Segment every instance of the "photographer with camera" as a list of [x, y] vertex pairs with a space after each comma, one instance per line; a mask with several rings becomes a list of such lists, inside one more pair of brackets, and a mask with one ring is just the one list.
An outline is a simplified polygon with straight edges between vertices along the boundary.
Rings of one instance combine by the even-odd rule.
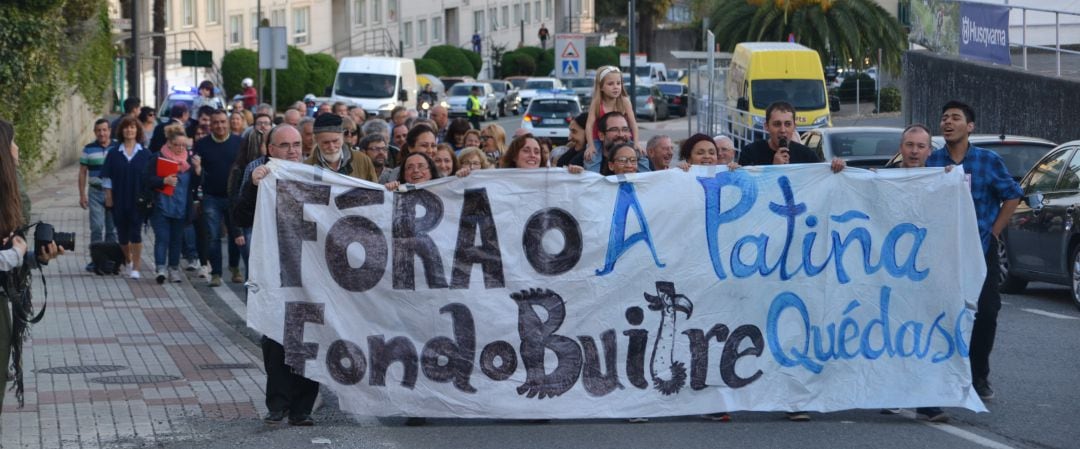
[[[29, 216], [29, 201], [22, 198], [16, 167], [18, 159], [18, 147], [14, 141], [14, 129], [11, 123], [0, 119], [0, 407], [1, 411], [10, 365], [13, 369], [16, 395], [21, 405], [23, 388], [22, 384], [21, 343], [29, 324], [34, 321], [31, 317], [29, 270], [39, 263], [44, 264], [65, 251], [52, 241], [52, 226], [39, 224], [35, 237], [35, 248], [31, 249], [22, 233], [26, 233]], [[40, 242], [47, 230], [49, 239]], [[69, 248], [75, 245], [72, 239]]]

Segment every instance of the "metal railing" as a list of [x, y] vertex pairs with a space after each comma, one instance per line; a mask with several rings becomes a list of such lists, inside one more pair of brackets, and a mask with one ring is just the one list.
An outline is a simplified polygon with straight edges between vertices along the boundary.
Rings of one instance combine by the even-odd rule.
[[[172, 41], [172, 45], [167, 45], [167, 52], [165, 56], [166, 66], [180, 63], [182, 50], [209, 50], [194, 31], [183, 31], [179, 32], [171, 33], [166, 34], [166, 39]], [[204, 78], [210, 80], [217, 86], [223, 86], [223, 79], [221, 75], [220, 67], [216, 62], [212, 60], [211, 67], [205, 68], [204, 74]]]
[[380, 56], [397, 56], [398, 48], [389, 32], [385, 27], [375, 29], [365, 29], [337, 42], [319, 52], [331, 54], [338, 59], [349, 56], [369, 55]]
[[[1061, 77], [1061, 55], [1064, 54], [1076, 55], [1080, 56], [1080, 51], [1075, 51], [1061, 48], [1061, 26], [1060, 19], [1062, 14], [1076, 17], [1080, 17], [1080, 13], [1022, 6], [1016, 5], [1011, 5], [1006, 2], [1006, 6], [1010, 8], [1010, 12], [1015, 9], [1021, 10], [1022, 20], [1021, 44], [1016, 44], [1010, 40], [1010, 47], [1017, 48], [1021, 48], [1022, 54], [1022, 66], [1025, 70], [1029, 70], [1028, 61], [1028, 49], [1031, 48], [1050, 51], [1054, 51], [1056, 63], [1056, 75]], [[1032, 45], [1027, 43], [1027, 35], [1028, 25], [1027, 20], [1029, 11], [1045, 13], [1050, 13], [1054, 15], [1055, 39], [1055, 43], [1054, 47], [1050, 47], [1038, 45]]]

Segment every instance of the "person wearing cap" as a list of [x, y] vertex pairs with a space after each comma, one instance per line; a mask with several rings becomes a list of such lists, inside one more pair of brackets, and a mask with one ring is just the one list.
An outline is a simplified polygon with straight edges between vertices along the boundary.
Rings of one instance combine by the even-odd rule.
[[371, 160], [364, 152], [344, 148], [342, 118], [335, 114], [323, 114], [315, 119], [313, 129], [315, 136], [315, 151], [303, 162], [309, 165], [313, 165], [342, 174], [374, 182], [378, 180], [374, 166]]
[[303, 101], [305, 108], [301, 110], [306, 116], [311, 117], [315, 117], [316, 107], [316, 98], [313, 94], [309, 93], [304, 96]]
[[249, 110], [253, 110], [257, 104], [257, 92], [253, 85], [253, 80], [250, 78], [244, 78], [241, 83], [242, 89], [242, 94], [244, 107]]

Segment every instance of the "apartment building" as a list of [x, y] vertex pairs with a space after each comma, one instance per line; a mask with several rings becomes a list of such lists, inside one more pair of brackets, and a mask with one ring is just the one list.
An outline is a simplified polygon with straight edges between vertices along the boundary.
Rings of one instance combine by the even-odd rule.
[[[219, 65], [225, 52], [239, 48], [258, 49], [258, 21], [264, 17], [271, 25], [286, 27], [288, 43], [308, 53], [323, 52], [339, 58], [353, 55], [402, 53], [405, 57], [419, 58], [432, 46], [448, 44], [470, 49], [473, 33], [483, 38], [482, 53], [486, 61], [494, 44], [511, 49], [524, 45], [540, 45], [537, 33], [542, 23], [553, 33], [569, 30], [587, 33], [594, 31], [594, 0], [133, 0], [140, 2], [140, 28], [144, 30], [142, 96], [146, 104], [155, 103], [153, 69], [156, 62], [150, 54], [150, 29], [152, 6], [155, 1], [164, 1], [167, 49], [164, 63], [168, 86], [191, 85], [208, 76], [203, 70], [180, 66], [180, 50], [195, 49], [212, 51], [215, 64]], [[110, 13], [116, 18], [127, 15], [120, 11], [120, 0], [110, 0]]]

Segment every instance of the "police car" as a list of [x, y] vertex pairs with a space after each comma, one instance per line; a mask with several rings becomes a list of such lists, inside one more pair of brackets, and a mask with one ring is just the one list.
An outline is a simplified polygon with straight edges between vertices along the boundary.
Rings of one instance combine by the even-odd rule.
[[572, 89], [562, 89], [558, 90], [538, 90], [528, 107], [522, 119], [521, 127], [537, 137], [547, 137], [557, 144], [565, 144], [569, 138], [569, 124], [582, 110], [578, 97]]
[[[183, 103], [188, 107], [191, 117], [195, 117], [196, 113], [192, 108], [194, 101], [198, 96], [198, 90], [197, 86], [172, 86], [164, 101], [160, 105], [157, 116], [159, 121], [164, 122], [170, 120], [170, 112], [173, 105], [179, 103]], [[219, 87], [215, 86], [214, 95], [219, 105], [223, 107], [227, 104]]]

